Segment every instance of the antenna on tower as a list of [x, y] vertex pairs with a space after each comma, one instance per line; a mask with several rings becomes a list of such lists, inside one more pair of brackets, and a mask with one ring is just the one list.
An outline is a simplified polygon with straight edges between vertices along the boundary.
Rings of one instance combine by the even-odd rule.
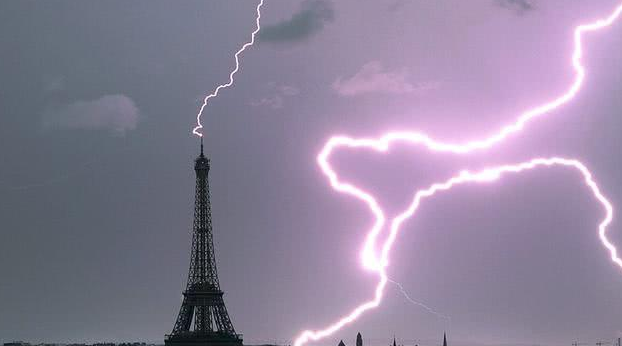
[[200, 156], [203, 157], [204, 155], [203, 137], [204, 136], [201, 136], [200, 139]]

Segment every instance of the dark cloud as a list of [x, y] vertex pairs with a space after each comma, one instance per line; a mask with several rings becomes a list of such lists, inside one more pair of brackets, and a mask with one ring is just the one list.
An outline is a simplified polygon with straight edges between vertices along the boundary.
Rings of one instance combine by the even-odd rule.
[[520, 13], [523, 13], [527, 11], [533, 10], [534, 8], [533, 2], [530, 0], [495, 0], [496, 3], [501, 6], [507, 8], [512, 9]]
[[322, 30], [326, 23], [331, 22], [334, 18], [334, 12], [333, 5], [330, 1], [324, 0], [305, 0], [301, 5], [300, 10], [289, 19], [273, 25], [264, 26], [258, 34], [258, 39], [263, 42], [286, 43], [291, 43], [303, 41]]
[[103, 129], [112, 131], [117, 134], [123, 134], [127, 131], [135, 129], [137, 125], [139, 116], [139, 111], [133, 100], [124, 95], [106, 95], [94, 100], [82, 101], [77, 101], [58, 109], [45, 111], [43, 118], [43, 127], [48, 128], [93, 129]]

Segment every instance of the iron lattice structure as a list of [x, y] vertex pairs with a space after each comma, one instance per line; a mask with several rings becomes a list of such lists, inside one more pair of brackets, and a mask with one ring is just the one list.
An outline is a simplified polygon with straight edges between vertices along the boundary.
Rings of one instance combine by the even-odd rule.
[[220, 288], [217, 272], [213, 241], [210, 199], [208, 176], [211, 162], [203, 154], [203, 144], [201, 140], [201, 154], [195, 161], [196, 185], [194, 219], [191, 255], [188, 279], [186, 289], [183, 293], [183, 301], [172, 332], [165, 337], [165, 345], [170, 346], [192, 345], [227, 346], [242, 346], [242, 336], [236, 333], [227, 311], [223, 298], [223, 292]]

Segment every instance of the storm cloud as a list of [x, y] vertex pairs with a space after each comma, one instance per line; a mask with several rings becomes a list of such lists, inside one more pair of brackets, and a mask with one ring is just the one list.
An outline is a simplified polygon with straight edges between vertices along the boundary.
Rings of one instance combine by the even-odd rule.
[[360, 70], [350, 77], [338, 77], [332, 85], [333, 90], [342, 96], [353, 96], [361, 94], [373, 93], [394, 94], [402, 94], [438, 88], [438, 82], [424, 83], [414, 85], [407, 80], [407, 74], [406, 70], [392, 71], [387, 70], [380, 61], [371, 61], [362, 66]]
[[291, 18], [272, 25], [264, 26], [258, 34], [258, 38], [261, 42], [284, 43], [293, 43], [305, 40], [316, 34], [324, 28], [325, 24], [334, 20], [334, 11], [332, 2], [325, 0], [305, 0], [301, 5], [300, 9]]
[[520, 13], [527, 12], [525, 11], [533, 10], [534, 8], [533, 2], [529, 0], [495, 0], [496, 3], [501, 6], [507, 8], [512, 9]]
[[275, 82], [267, 83], [267, 88], [270, 94], [255, 100], [252, 100], [250, 104], [255, 107], [268, 107], [272, 109], [279, 109], [283, 108], [286, 99], [300, 94], [300, 91], [297, 87], [289, 85], [279, 85]]
[[139, 117], [139, 111], [133, 100], [124, 95], [117, 94], [115, 95], [106, 95], [94, 100], [82, 100], [74, 102], [60, 108], [44, 112], [43, 119], [43, 128], [94, 129], [102, 129], [111, 131], [116, 134], [123, 135], [128, 131], [136, 128]]
[[[191, 133], [204, 96], [227, 79], [235, 64], [234, 53], [251, 38], [258, 1], [172, 1], [166, 0], [100, 1], [0, 1], [0, 159], [0, 344], [17, 340], [35, 343], [142, 342], [161, 346], [178, 316], [190, 259], [195, 183], [193, 164], [200, 150], [198, 138]], [[496, 1], [434, 0], [332, 0], [335, 18], [306, 40], [289, 43], [258, 42], [240, 55], [241, 68], [233, 87], [222, 92], [204, 111], [205, 153], [209, 156], [216, 259], [228, 310], [246, 345], [289, 345], [302, 328], [319, 327], [373, 295], [374, 277], [359, 269], [358, 252], [374, 219], [368, 208], [352, 196], [337, 193], [317, 163], [317, 155], [333, 136], [377, 138], [387, 131], [413, 131], [456, 145], [489, 137], [530, 109], [566, 91], [574, 75], [570, 57], [574, 26], [608, 16], [619, 1], [528, 0], [534, 8], [521, 14], [518, 5]], [[572, 340], [609, 340], [622, 335], [622, 277], [598, 239], [598, 223], [604, 214], [577, 173], [554, 167], [507, 176], [491, 184], [468, 184], [424, 200], [414, 217], [405, 222], [392, 249], [388, 274], [409, 294], [455, 321], [450, 323], [405, 300], [397, 285], [388, 285], [382, 306], [320, 344], [355, 346], [356, 331], [361, 331], [366, 345], [385, 345], [395, 332], [398, 344], [441, 345], [445, 328], [450, 346], [569, 346]], [[586, 160], [606, 195], [619, 209], [622, 199], [622, 125], [620, 93], [622, 74], [622, 16], [612, 28], [584, 35], [588, 79], [574, 101], [525, 127], [522, 133], [489, 150], [476, 150], [468, 155], [442, 154], [398, 140], [387, 152], [341, 147], [329, 159], [341, 179], [366, 189], [386, 212], [387, 222], [412, 201], [416, 191], [465, 170], [476, 171], [495, 165], [517, 163], [532, 157], [567, 156]], [[282, 23], [299, 13], [304, 0], [266, 0], [261, 25]], [[352, 79], [370, 61], [382, 62], [377, 76], [398, 77], [396, 89], [381, 88], [383, 79]], [[614, 221], [608, 234], [619, 248], [622, 244], [622, 226]], [[360, 93], [346, 97], [330, 87], [339, 78], [342, 92]], [[403, 92], [436, 84], [439, 89]], [[114, 104], [117, 110], [103, 112], [103, 104]]]

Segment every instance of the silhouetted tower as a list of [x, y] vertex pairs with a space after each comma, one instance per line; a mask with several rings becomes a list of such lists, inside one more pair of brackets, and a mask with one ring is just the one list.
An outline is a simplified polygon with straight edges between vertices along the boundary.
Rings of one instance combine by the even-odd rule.
[[340, 346], [346, 346], [344, 342], [342, 341], [344, 340], [340, 340], [339, 344], [337, 345]]
[[360, 331], [357, 335], [356, 340], [356, 346], [363, 346], [363, 342], [362, 337], [360, 333]]
[[201, 137], [201, 154], [195, 161], [196, 184], [194, 218], [192, 242], [188, 279], [186, 289], [183, 293], [183, 301], [172, 332], [165, 337], [165, 345], [176, 346], [192, 345], [197, 346], [242, 346], [242, 335], [236, 334], [223, 300], [223, 292], [220, 288], [217, 272], [213, 242], [210, 197], [208, 181], [210, 162], [203, 154], [203, 142]]
[[447, 341], [446, 334], [444, 331], [443, 342], [443, 346], [447, 346]]

